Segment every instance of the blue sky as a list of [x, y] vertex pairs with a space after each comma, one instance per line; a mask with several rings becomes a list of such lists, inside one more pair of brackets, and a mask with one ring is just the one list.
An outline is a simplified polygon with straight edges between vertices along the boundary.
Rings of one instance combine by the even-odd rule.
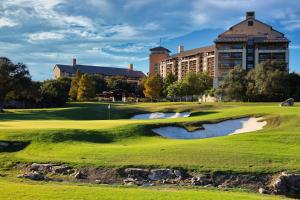
[[156, 0], [0, 0], [0, 56], [7, 56], [15, 62], [22, 62], [27, 64], [34, 80], [41, 80], [53, 78], [52, 68], [57, 63], [70, 65], [72, 57], [76, 57], [78, 64], [84, 64], [127, 67], [128, 63], [133, 63], [135, 68], [148, 73], [148, 57], [149, 49], [159, 44], [159, 38], [163, 39], [163, 45], [175, 53], [178, 45], [183, 44], [186, 49], [196, 48], [205, 45], [211, 45], [217, 36], [229, 27], [243, 20], [246, 11], [255, 11], [257, 18], [271, 25], [276, 29], [284, 33], [291, 40], [290, 49], [290, 67], [292, 71], [300, 72], [300, 0], [190, 0], [170, 0], [166, 1]]

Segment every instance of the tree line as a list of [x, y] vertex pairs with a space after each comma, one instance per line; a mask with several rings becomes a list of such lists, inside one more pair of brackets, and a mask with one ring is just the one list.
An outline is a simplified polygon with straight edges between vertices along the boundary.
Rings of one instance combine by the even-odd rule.
[[260, 64], [253, 69], [248, 71], [244, 69], [240, 66], [237, 66], [229, 72], [216, 91], [216, 95], [223, 101], [238, 101], [261, 102], [282, 101], [288, 98], [293, 98], [298, 101], [300, 100], [300, 78], [299, 74], [293, 73], [289, 73], [287, 69], [286, 63], [280, 62], [275, 62], [267, 61]]
[[166, 78], [162, 79], [159, 75], [151, 76], [147, 78], [143, 81], [144, 93], [145, 97], [149, 98], [152, 100], [157, 100], [161, 98], [167, 98], [173, 101], [178, 100], [180, 101], [189, 99], [193, 101], [196, 98], [206, 93], [212, 89], [213, 83], [213, 79], [206, 73], [196, 73], [190, 72], [185, 75], [182, 80], [178, 81], [176, 76], [171, 73], [167, 74]]
[[125, 78], [120, 76], [112, 77], [106, 80], [103, 76], [97, 74], [93, 75], [83, 74], [79, 71], [77, 71], [75, 76], [71, 78], [67, 77], [59, 78], [55, 80], [35, 81], [32, 80], [28, 68], [25, 64], [21, 63], [14, 64], [10, 59], [4, 57], [0, 57], [0, 111], [2, 111], [4, 107], [21, 107], [25, 108], [44, 107], [56, 107], [63, 106], [68, 100], [79, 101], [87, 101], [91, 100], [104, 91], [120, 90], [132, 93], [141, 94], [140, 87], [136, 87], [128, 83]]
[[229, 71], [227, 75], [216, 90], [212, 89], [213, 81], [212, 77], [205, 73], [189, 73], [184, 76], [182, 80], [178, 81], [176, 76], [171, 73], [163, 79], [158, 75], [143, 78], [137, 86], [130, 85], [124, 77], [111, 77], [107, 80], [101, 75], [93, 75], [83, 74], [79, 71], [71, 78], [65, 77], [54, 80], [36, 81], [32, 80], [28, 69], [26, 65], [22, 63], [15, 64], [9, 59], [4, 57], [0, 57], [0, 111], [2, 111], [4, 106], [11, 107], [22, 107], [26, 108], [39, 107], [52, 107], [63, 106], [68, 100], [77, 101], [87, 101], [94, 100], [96, 94], [100, 94], [104, 91], [120, 90], [125, 92], [132, 93], [140, 97], [145, 97], [153, 101], [159, 100], [165, 98], [172, 101], [195, 100], [204, 94], [209, 94], [223, 101], [249, 101], [253, 102], [262, 101], [281, 101], [287, 98], [293, 98], [298, 101], [300, 100], [300, 76], [295, 73], [288, 73], [285, 63], [275, 62], [265, 62], [250, 70], [245, 70], [241, 66], [237, 66]]

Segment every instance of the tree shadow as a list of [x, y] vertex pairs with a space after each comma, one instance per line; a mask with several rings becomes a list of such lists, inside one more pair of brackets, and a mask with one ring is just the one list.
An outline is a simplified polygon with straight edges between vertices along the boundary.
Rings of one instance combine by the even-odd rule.
[[130, 125], [125, 127], [116, 129], [112, 129], [103, 131], [91, 130], [75, 130], [71, 129], [63, 130], [53, 130], [50, 132], [45, 132], [33, 133], [22, 139], [26, 140], [30, 140], [36, 142], [43, 142], [47, 143], [48, 142], [57, 143], [71, 141], [80, 142], [103, 143], [110, 143], [122, 140], [130, 139], [134, 138], [138, 138], [142, 136], [147, 137], [156, 136], [151, 130], [153, 126], [149, 125], [146, 126], [142, 125]]

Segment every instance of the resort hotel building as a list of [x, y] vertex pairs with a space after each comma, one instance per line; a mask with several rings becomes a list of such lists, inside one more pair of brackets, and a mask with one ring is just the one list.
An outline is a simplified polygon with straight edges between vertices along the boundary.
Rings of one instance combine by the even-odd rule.
[[233, 26], [216, 38], [212, 46], [203, 47], [185, 51], [183, 46], [179, 46], [177, 54], [171, 55], [169, 50], [161, 46], [150, 49], [149, 64], [149, 75], [151, 76], [157, 74], [164, 78], [166, 77], [168, 73], [172, 73], [180, 80], [189, 72], [199, 73], [204, 72], [209, 74], [214, 80], [214, 87], [217, 87], [219, 83], [227, 75], [228, 71], [238, 65], [239, 65], [248, 70], [267, 60], [285, 62], [288, 70], [289, 62], [289, 41], [284, 34], [272, 28], [272, 26], [266, 24], [256, 19], [254, 12], [247, 12], [245, 20]]

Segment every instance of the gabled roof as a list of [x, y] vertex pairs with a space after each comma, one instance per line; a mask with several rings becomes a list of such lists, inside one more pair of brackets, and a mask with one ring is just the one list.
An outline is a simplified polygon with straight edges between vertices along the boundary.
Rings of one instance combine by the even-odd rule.
[[161, 46], [157, 46], [159, 47], [151, 48], [150, 51], [166, 51], [170, 53], [171, 51], [166, 48], [165, 48]]
[[100, 66], [80, 65], [74, 65], [76, 66], [68, 65], [56, 64], [55, 66], [59, 68], [60, 70], [71, 74], [75, 74], [78, 69], [81, 73], [94, 74], [101, 74], [105, 76], [125, 76], [131, 78], [141, 78], [145, 76], [145, 75], [143, 72], [135, 70], [130, 70], [125, 68], [109, 67]]

